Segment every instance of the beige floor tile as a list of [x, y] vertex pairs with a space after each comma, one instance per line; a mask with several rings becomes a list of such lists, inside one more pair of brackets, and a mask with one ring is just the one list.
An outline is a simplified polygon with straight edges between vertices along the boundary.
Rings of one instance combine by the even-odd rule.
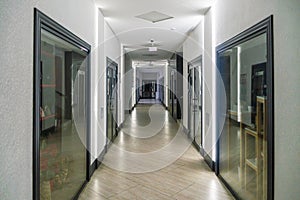
[[224, 189], [223, 191], [214, 189], [214, 184], [208, 183], [207, 182], [206, 188], [204, 185], [200, 185], [196, 183], [195, 183], [188, 188], [175, 195], [174, 196], [175, 199], [182, 200], [187, 200], [185, 199], [194, 200], [233, 200], [234, 198]]
[[160, 193], [146, 187], [142, 186], [139, 186], [132, 188], [121, 193], [110, 198], [108, 199], [113, 200], [170, 200], [174, 198], [172, 198]]
[[[232, 195], [228, 192], [220, 181], [210, 169], [196, 149], [191, 145], [177, 160], [163, 168], [152, 172], [144, 173], [128, 173], [109, 168], [103, 164], [96, 171], [84, 191], [81, 195], [80, 199], [120, 199], [124, 200], [145, 199], [191, 199], [216, 200], [220, 199], [225, 200], [233, 199]], [[133, 114], [125, 123], [125, 127], [121, 131], [118, 138], [114, 142], [114, 144], [129, 151], [140, 153], [151, 152], [168, 144], [174, 137], [178, 130], [179, 126], [172, 118], [169, 114], [162, 109], [156, 108], [158, 112], [165, 116], [166, 121], [163, 128], [158, 133], [151, 137], [143, 139], [130, 136], [123, 131], [131, 131], [137, 136], [139, 132], [139, 126], [145, 126], [151, 122], [148, 113], [149, 105], [143, 105], [138, 105]], [[122, 165], [122, 159], [120, 159], [119, 164]], [[183, 134], [180, 128], [180, 134]]]

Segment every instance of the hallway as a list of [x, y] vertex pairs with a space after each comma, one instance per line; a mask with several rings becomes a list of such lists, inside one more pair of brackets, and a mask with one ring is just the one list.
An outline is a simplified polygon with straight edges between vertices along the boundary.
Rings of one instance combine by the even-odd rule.
[[[163, 157], [164, 153], [160, 154], [163, 156], [153, 162], [145, 160], [148, 166], [143, 166], [143, 162], [131, 162], [131, 166], [126, 166], [128, 161], [124, 157], [120, 156], [117, 162], [113, 165], [105, 159], [109, 157], [112, 150], [116, 146], [123, 150], [140, 154], [154, 152], [170, 143], [176, 137], [176, 133], [185, 137], [179, 137], [182, 143], [186, 143], [185, 135], [182, 130], [167, 111], [159, 104], [138, 104], [126, 121], [118, 136], [109, 150], [101, 166], [97, 169], [81, 195], [79, 199], [88, 199], [90, 200], [97, 199], [187, 199], [220, 200], [233, 199], [231, 195], [225, 188], [220, 181], [210, 169], [197, 151], [192, 145], [188, 146], [186, 151], [174, 162], [165, 167], [165, 163], [161, 160], [169, 160]], [[153, 122], [156, 128], [160, 120], [164, 122], [162, 128], [154, 135], [148, 131]], [[134, 173], [132, 169], [148, 171], [147, 173]], [[107, 162], [112, 168], [105, 166]], [[157, 163], [162, 163], [159, 169]], [[153, 164], [153, 168], [146, 168]], [[120, 167], [121, 170], [113, 169]]]

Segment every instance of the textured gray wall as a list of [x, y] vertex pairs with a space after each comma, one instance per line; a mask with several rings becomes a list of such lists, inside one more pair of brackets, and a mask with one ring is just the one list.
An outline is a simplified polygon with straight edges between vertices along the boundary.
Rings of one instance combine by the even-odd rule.
[[0, 174], [0, 199], [32, 199], [32, 124], [33, 90], [33, 5], [33, 1], [18, 1], [2, 0], [0, 4], [0, 28], [1, 26], [0, 37], [1, 43], [0, 47], [1, 51], [0, 58], [1, 63], [0, 82], [0, 128], [1, 141], [0, 150], [0, 161], [1, 165]]
[[292, 0], [286, 1], [276, 0], [276, 14], [274, 17], [274, 34], [275, 42], [274, 47], [275, 73], [274, 77], [275, 81], [275, 133], [275, 200], [295, 199], [299, 199], [300, 195], [299, 184], [300, 186], [300, 175], [299, 171], [300, 167], [300, 133], [299, 129], [300, 111], [300, 94], [299, 90], [300, 82], [300, 69], [299, 65], [300, 61], [300, 28], [299, 24], [300, 18], [300, 11], [299, 13], [300, 4], [300, 0]]
[[275, 117], [274, 123], [275, 129], [274, 133], [275, 139], [275, 162], [274, 166], [275, 170], [275, 200], [295, 199], [299, 199], [300, 193], [299, 187], [300, 179], [300, 161], [299, 157], [300, 153], [300, 137], [299, 130], [300, 108], [300, 95], [299, 91], [300, 79], [300, 70], [299, 66], [300, 60], [300, 36], [300, 28], [299, 26], [300, 14], [299, 10], [300, 6], [300, 0], [290, 0], [288, 1], [276, 0], [252, 1], [228, 0], [227, 1], [217, 0], [215, 5], [216, 39], [216, 43], [220, 44], [230, 38], [272, 14], [274, 15], [274, 97], [275, 103], [274, 107]]
[[[40, 1], [32, 0], [0, 0], [0, 25], [1, 29], [0, 34], [0, 48], [1, 52], [0, 57], [1, 64], [0, 81], [0, 134], [1, 138], [0, 153], [0, 199], [3, 200], [28, 200], [32, 199], [32, 150], [33, 130], [32, 126], [33, 120], [33, 36], [34, 12], [34, 7], [38, 8], [93, 46], [95, 37], [94, 25], [96, 9], [92, 0], [77, 0], [75, 5], [73, 0], [59, 1], [61, 0], [44, 0]], [[79, 8], [85, 15], [78, 15]], [[92, 63], [96, 58], [92, 58]]]

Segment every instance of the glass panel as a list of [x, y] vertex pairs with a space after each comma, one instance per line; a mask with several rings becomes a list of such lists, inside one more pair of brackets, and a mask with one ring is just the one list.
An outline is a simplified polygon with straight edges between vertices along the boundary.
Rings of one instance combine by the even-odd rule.
[[195, 137], [194, 136], [194, 120], [193, 103], [192, 105], [193, 101], [194, 91], [193, 87], [194, 81], [193, 69], [189, 69], [189, 78], [188, 76], [189, 83], [188, 88], [189, 86], [189, 102], [188, 106], [189, 112], [189, 127], [190, 133], [189, 133], [191, 138]]
[[173, 118], [176, 119], [177, 119], [177, 76], [176, 78], [177, 73], [174, 69], [174, 75], [172, 76], [173, 78], [173, 105], [172, 103], [173, 109]]
[[201, 98], [202, 100], [201, 91], [201, 75], [199, 69], [202, 66], [198, 66], [191, 68], [189, 71], [189, 106], [190, 104], [189, 108], [189, 125], [190, 135], [200, 147], [201, 145], [202, 135], [201, 108]]
[[202, 115], [201, 106], [202, 99], [201, 88], [201, 78], [200, 69], [198, 69], [202, 66], [197, 66], [195, 69], [195, 96], [197, 100], [195, 102], [195, 124], [196, 126], [195, 131], [196, 129], [195, 137], [195, 141], [199, 146], [203, 145], [201, 144], [202, 140], [202, 126], [201, 113]]
[[86, 179], [86, 150], [80, 138], [85, 142], [86, 136], [85, 85], [85, 80], [86, 60], [87, 54], [76, 47], [42, 29], [41, 42], [41, 104], [40, 111], [41, 119], [40, 142], [40, 199], [72, 199], [83, 184]]
[[107, 116], [107, 125], [108, 139], [110, 143], [114, 138], [116, 136], [116, 132], [117, 114], [117, 67], [112, 64], [109, 65], [107, 69]]
[[266, 87], [267, 89], [266, 78], [267, 48], [266, 33], [254, 38], [232, 48], [224, 52], [219, 55], [220, 67], [220, 72], [225, 86], [227, 101], [227, 109], [225, 125], [222, 133], [220, 137], [220, 174], [238, 195], [243, 199], [266, 199], [267, 195], [266, 186], [267, 188], [267, 151], [266, 120]]
[[113, 116], [111, 110], [112, 103], [111, 99], [112, 93], [112, 79], [113, 73], [111, 68], [109, 66], [107, 69], [107, 136], [108, 142], [111, 142], [112, 140], [112, 130], [113, 132], [112, 123], [112, 118]]

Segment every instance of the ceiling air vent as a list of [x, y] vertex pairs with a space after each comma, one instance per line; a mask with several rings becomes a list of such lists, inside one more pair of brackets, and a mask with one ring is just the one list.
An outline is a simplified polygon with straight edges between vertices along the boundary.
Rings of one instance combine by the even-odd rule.
[[145, 19], [143, 20], [149, 21], [153, 23], [155, 23], [163, 21], [174, 18], [175, 17], [169, 16], [168, 15], [155, 11], [154, 11], [140, 15], [136, 16], [136, 18]]

